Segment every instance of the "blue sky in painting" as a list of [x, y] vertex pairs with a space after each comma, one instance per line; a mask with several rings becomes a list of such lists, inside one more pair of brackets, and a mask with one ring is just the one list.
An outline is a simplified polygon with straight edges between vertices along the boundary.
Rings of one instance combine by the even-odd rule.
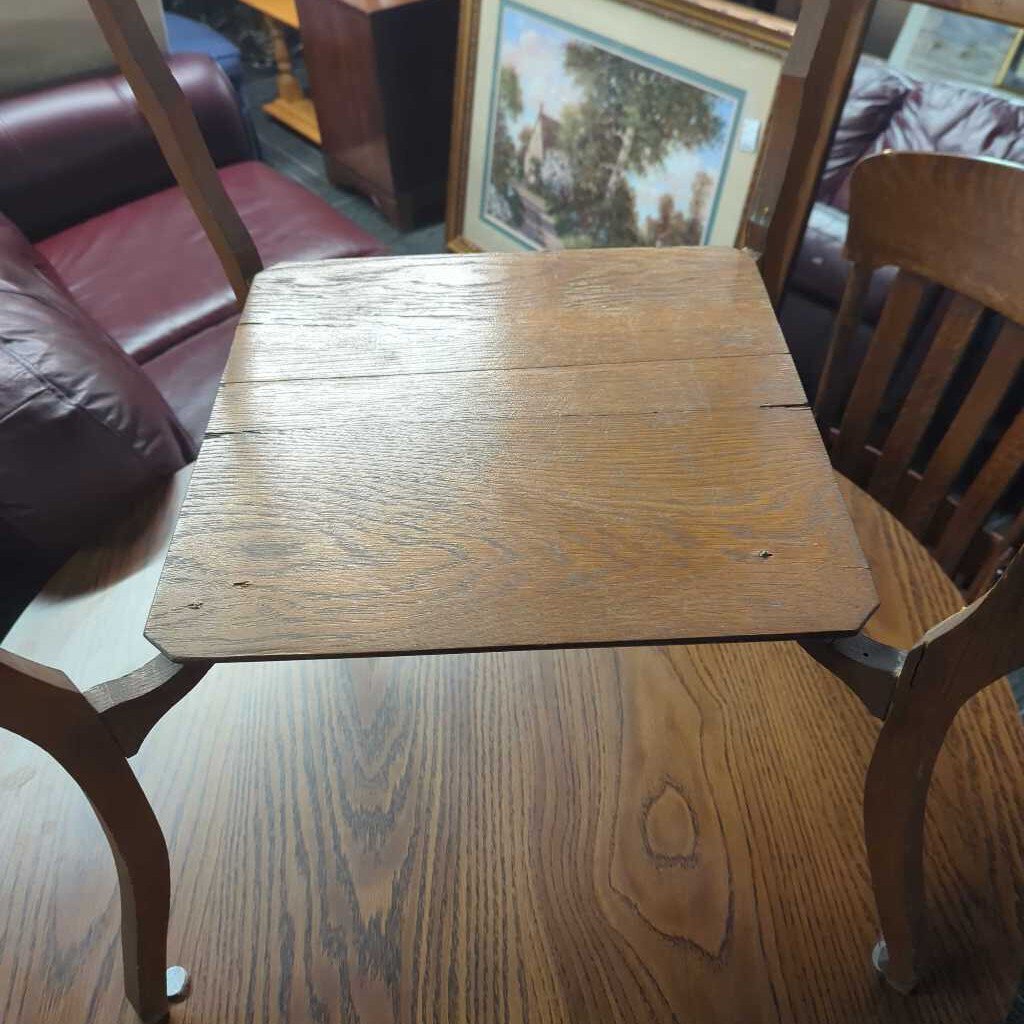
[[[517, 139], [521, 129], [534, 124], [542, 103], [547, 115], [558, 118], [563, 107], [581, 102], [584, 96], [562, 64], [565, 45], [572, 40], [597, 45], [594, 38], [562, 28], [543, 18], [509, 4], [502, 4], [498, 62], [513, 66], [518, 73], [523, 94], [523, 114], [512, 126], [512, 136]], [[641, 220], [656, 213], [659, 199], [665, 192], [675, 196], [679, 207], [685, 210], [695, 174], [702, 169], [712, 176], [717, 189], [730, 135], [729, 127], [736, 114], [737, 101], [732, 97], [715, 95], [716, 110], [726, 127], [715, 144], [695, 150], [678, 147], [660, 168], [656, 168], [644, 175], [629, 173], [627, 177], [636, 194], [638, 214]], [[632, 54], [622, 53], [612, 46], [604, 48], [632, 60]], [[681, 73], [677, 77], [687, 82], [687, 76]]]

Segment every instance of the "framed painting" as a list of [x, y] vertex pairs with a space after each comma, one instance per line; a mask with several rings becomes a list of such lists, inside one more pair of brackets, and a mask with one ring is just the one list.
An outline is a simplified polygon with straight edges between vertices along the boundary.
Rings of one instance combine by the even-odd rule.
[[446, 231], [448, 247], [456, 251], [511, 251], [581, 247], [735, 244], [763, 134], [794, 23], [720, 0], [462, 0]]
[[997, 84], [1000, 88], [1024, 95], [1024, 29], [1020, 29], [1015, 41], [1000, 72]]
[[917, 76], [944, 81], [948, 79], [984, 86], [1013, 88], [1013, 59], [1021, 38], [1021, 30], [1013, 26], [915, 3], [908, 14], [889, 59], [891, 64]]

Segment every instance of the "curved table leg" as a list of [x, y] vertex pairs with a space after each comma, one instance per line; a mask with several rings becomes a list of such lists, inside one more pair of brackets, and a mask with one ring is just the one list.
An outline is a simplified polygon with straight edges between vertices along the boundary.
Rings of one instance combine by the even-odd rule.
[[166, 951], [170, 896], [170, 874], [167, 846], [155, 814], [122, 749], [95, 710], [63, 675], [0, 652], [0, 724], [44, 749], [65, 768], [89, 800], [105, 832], [116, 864], [120, 888], [125, 986], [129, 1001], [146, 1024], [164, 1020], [168, 1012], [168, 987], [183, 996], [188, 978], [180, 968], [167, 972]]

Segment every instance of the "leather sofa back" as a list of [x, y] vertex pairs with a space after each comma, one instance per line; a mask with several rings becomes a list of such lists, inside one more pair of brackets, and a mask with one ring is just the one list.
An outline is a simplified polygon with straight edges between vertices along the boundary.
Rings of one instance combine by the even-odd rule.
[[875, 59], [862, 58], [857, 68], [819, 188], [819, 199], [848, 213], [848, 178], [854, 167], [861, 159], [887, 149], [933, 152], [988, 157], [1024, 164], [1024, 103], [963, 83], [920, 81]]
[[[0, 210], [34, 241], [76, 223], [173, 184], [172, 175], [124, 77], [110, 73], [0, 99]], [[219, 66], [204, 54], [171, 56], [169, 65], [191, 104], [218, 167], [251, 158], [250, 146], [232, 86]]]

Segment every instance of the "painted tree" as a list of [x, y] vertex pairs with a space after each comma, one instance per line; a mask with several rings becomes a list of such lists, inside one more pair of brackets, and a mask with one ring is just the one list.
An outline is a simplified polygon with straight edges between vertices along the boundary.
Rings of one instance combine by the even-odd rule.
[[710, 202], [713, 191], [714, 180], [704, 169], [695, 173], [691, 190], [688, 214], [676, 209], [674, 196], [666, 193], [659, 200], [657, 217], [646, 218], [645, 237], [647, 245], [659, 246], [696, 245], [701, 243], [707, 223]]
[[519, 207], [518, 197], [511, 186], [517, 175], [517, 148], [511, 133], [511, 126], [522, 114], [523, 106], [521, 85], [515, 68], [504, 64], [500, 69], [491, 165], [491, 183], [496, 191], [511, 208], [513, 222]]
[[566, 223], [598, 245], [633, 244], [640, 234], [634, 209], [632, 219], [623, 215], [622, 203], [631, 192], [626, 173], [645, 174], [662, 164], [677, 147], [696, 149], [718, 140], [725, 126], [715, 110], [714, 97], [700, 88], [591, 45], [572, 42], [565, 47], [564, 66], [578, 84], [585, 98], [579, 105], [563, 112], [560, 142], [570, 158], [575, 185], [572, 195], [551, 210], [557, 224]]

